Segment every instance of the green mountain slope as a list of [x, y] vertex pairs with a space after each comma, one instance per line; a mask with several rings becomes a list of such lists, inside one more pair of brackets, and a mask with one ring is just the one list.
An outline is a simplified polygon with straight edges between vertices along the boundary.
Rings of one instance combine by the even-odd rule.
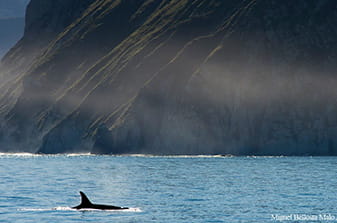
[[22, 151], [46, 153], [80, 152], [109, 153], [195, 154], [314, 155], [336, 155], [336, 92], [334, 88], [336, 81], [335, 19], [337, 14], [332, 0], [322, 2], [303, 0], [295, 4], [291, 1], [261, 0], [222, 1], [218, 0], [121, 0], [53, 1], [31, 0], [26, 20], [27, 24], [24, 37], [4, 59], [1, 66], [0, 109], [1, 114], [0, 149], [4, 151]]

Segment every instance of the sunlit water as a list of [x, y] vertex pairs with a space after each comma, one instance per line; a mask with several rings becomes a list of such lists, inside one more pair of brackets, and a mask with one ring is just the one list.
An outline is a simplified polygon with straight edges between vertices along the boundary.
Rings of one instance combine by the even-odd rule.
[[[337, 217], [337, 157], [150, 157], [128, 156], [33, 156], [28, 154], [18, 155], [10, 155], [0, 154], [0, 222], [148, 222], [170, 222], [174, 223], [185, 222], [191, 223], [200, 222], [227, 222], [231, 223], [242, 222], [278, 222], [272, 217], [298, 214], [311, 215], [329, 214]], [[131, 210], [121, 211], [77, 211], [69, 208], [79, 204], [80, 200], [79, 191], [83, 190], [94, 203], [107, 204], [131, 207]], [[287, 221], [290, 222], [337, 222], [321, 220], [307, 221]]]

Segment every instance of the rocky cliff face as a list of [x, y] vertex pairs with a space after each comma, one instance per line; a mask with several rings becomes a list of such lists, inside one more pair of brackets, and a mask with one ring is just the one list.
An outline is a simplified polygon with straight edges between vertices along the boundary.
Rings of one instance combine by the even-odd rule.
[[223, 1], [219, 0], [162, 0], [158, 1], [148, 0], [87, 0], [51, 1], [33, 0], [29, 6], [25, 36], [2, 62], [0, 78], [4, 84], [0, 87], [0, 110], [2, 119], [0, 131], [0, 150], [5, 151], [22, 151], [46, 153], [80, 152], [107, 153], [196, 154], [309, 155], [333, 155], [337, 154], [336, 83], [336, 34], [335, 24], [337, 13], [332, 0], [318, 2], [313, 0], [294, 1], [258, 0]]

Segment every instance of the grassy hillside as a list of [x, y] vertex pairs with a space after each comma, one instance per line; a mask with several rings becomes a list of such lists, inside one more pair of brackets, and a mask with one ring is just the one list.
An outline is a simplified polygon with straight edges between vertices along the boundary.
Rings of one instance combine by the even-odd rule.
[[[7, 151], [23, 151], [47, 153], [80, 152], [109, 153], [196, 154], [313, 155], [332, 155], [337, 153], [336, 128], [336, 93], [333, 89], [336, 82], [336, 52], [334, 41], [337, 37], [334, 21], [337, 16], [332, 0], [321, 2], [303, 0], [294, 5], [292, 1], [256, 0], [207, 1], [203, 0], [123, 0], [51, 1], [33, 0], [28, 9], [25, 37], [8, 55], [3, 62], [0, 75], [2, 82], [0, 104], [1, 121], [0, 135], [1, 149]], [[19, 68], [13, 65], [13, 61], [19, 61]]]

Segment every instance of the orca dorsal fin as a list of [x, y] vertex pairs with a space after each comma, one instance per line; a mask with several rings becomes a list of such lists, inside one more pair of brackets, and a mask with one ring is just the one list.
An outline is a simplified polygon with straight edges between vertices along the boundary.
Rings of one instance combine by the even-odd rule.
[[92, 204], [86, 195], [81, 191], [80, 192], [81, 198], [81, 202], [80, 206], [84, 207], [88, 207], [88, 206], [92, 205]]

